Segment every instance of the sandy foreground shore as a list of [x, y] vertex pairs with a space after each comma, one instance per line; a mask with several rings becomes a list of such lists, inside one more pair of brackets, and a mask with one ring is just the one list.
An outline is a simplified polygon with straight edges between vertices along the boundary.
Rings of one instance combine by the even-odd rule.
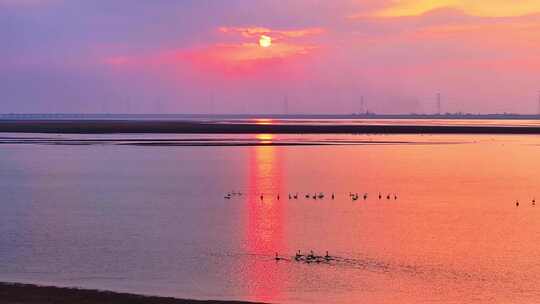
[[540, 127], [532, 126], [435, 126], [395, 125], [297, 125], [275, 124], [239, 123], [212, 123], [181, 121], [111, 120], [0, 120], [0, 133], [5, 132], [35, 133], [82, 134], [144, 133], [149, 134], [155, 133], [184, 134], [190, 133], [209, 134], [255, 134], [259, 133], [276, 134], [540, 134]]
[[193, 303], [197, 304], [242, 303], [247, 303], [249, 302], [231, 301], [201, 301], [195, 300], [160, 297], [145, 296], [104, 291], [90, 290], [68, 288], [48, 287], [26, 284], [4, 283], [0, 283], [0, 303], [5, 304], [114, 304], [182, 304]]

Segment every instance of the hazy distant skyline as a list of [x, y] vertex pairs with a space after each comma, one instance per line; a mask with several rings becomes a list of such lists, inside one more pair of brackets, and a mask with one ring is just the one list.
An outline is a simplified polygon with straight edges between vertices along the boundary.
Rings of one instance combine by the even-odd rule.
[[[540, 73], [540, 1], [390, 0], [293, 0], [289, 1], [229, 0], [138, 1], [130, 0], [0, 0], [0, 113], [284, 113], [286, 99], [289, 113], [328, 114], [347, 114], [361, 111], [361, 95], [365, 100], [365, 109], [379, 113], [433, 113], [437, 111], [436, 93], [442, 94], [442, 112], [500, 113], [504, 112], [537, 113], [539, 109]], [[262, 48], [258, 41], [262, 35], [270, 37], [273, 44]]]

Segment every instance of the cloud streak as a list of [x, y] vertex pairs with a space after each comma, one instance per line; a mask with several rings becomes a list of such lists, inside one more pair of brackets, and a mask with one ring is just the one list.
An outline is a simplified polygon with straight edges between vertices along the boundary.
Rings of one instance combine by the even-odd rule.
[[268, 35], [274, 37], [275, 39], [294, 38], [298, 38], [315, 35], [319, 35], [325, 33], [324, 29], [320, 28], [310, 28], [294, 30], [278, 30], [262, 27], [220, 27], [218, 30], [223, 33], [227, 33], [238, 34], [245, 38], [257, 38], [263, 35]]
[[436, 9], [445, 8], [450, 8], [460, 10], [469, 15], [487, 17], [498, 17], [521, 16], [540, 13], [540, 0], [517, 1], [499, 0], [482, 1], [464, 0], [405, 0], [391, 3], [386, 7], [376, 12], [374, 16], [382, 17], [417, 16]]

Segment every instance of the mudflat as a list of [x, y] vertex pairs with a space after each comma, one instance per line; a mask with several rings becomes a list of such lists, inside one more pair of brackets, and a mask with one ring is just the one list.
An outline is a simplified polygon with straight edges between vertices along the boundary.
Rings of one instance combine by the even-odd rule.
[[79, 134], [112, 134], [133, 133], [150, 134], [154, 133], [185, 134], [255, 134], [259, 133], [274, 134], [540, 134], [540, 127], [534, 126], [476, 126], [390, 125], [301, 125], [275, 124], [239, 123], [217, 123], [182, 121], [117, 120], [0, 120], [0, 132]]
[[26, 284], [4, 283], [0, 283], [0, 302], [4, 304], [102, 304], [184, 304], [192, 303], [221, 304], [226, 304], [247, 303], [249, 302], [231, 301], [216, 301], [210, 300], [206, 301], [202, 301], [186, 299], [180, 299], [164, 297], [146, 296], [123, 293], [118, 293], [106, 291], [90, 290], [69, 288], [49, 287]]

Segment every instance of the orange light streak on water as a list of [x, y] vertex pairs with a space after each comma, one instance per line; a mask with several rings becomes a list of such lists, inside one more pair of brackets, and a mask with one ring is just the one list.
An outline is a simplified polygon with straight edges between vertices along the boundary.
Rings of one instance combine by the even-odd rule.
[[[246, 252], [262, 256], [253, 261], [247, 275], [250, 282], [249, 294], [254, 300], [262, 302], [274, 302], [282, 290], [283, 275], [279, 268], [274, 267], [267, 261], [274, 258], [274, 252], [282, 252], [285, 247], [285, 238], [284, 227], [286, 207], [285, 200], [286, 198], [283, 189], [284, 182], [282, 166], [274, 147], [266, 146], [259, 146], [252, 149], [249, 156], [249, 172], [248, 177], [250, 193], [246, 207], [247, 224], [245, 228], [246, 240]], [[265, 140], [271, 140], [273, 136], [261, 135], [256, 137]], [[277, 194], [281, 196], [278, 201]]]

